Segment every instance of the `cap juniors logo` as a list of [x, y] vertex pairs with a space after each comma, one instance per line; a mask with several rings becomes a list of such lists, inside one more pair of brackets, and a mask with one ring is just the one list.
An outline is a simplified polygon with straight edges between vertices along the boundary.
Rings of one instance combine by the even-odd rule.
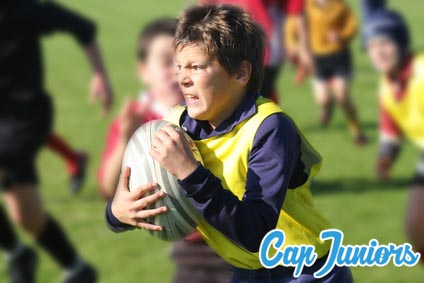
[[[392, 260], [394, 265], [398, 267], [403, 266], [411, 267], [417, 264], [420, 258], [420, 254], [413, 251], [412, 246], [408, 243], [397, 245], [391, 243], [387, 245], [380, 245], [377, 239], [370, 240], [368, 245], [343, 245], [343, 241], [344, 235], [342, 231], [333, 229], [323, 230], [320, 234], [320, 239], [324, 241], [329, 240], [333, 241], [325, 263], [322, 268], [314, 273], [314, 278], [321, 278], [329, 274], [335, 266], [355, 267], [359, 266], [364, 267], [369, 266], [387, 266]], [[317, 259], [314, 246], [308, 245], [284, 245], [285, 239], [285, 232], [279, 229], [275, 229], [266, 234], [261, 243], [259, 253], [260, 263], [266, 268], [270, 269], [280, 265], [294, 268], [293, 276], [297, 278], [301, 275], [302, 271], [305, 266], [309, 267], [313, 265]]]

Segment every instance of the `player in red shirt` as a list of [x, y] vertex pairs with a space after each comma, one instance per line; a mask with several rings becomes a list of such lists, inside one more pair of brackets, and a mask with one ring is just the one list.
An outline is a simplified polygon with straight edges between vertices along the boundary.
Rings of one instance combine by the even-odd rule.
[[[126, 101], [118, 117], [112, 122], [107, 135], [106, 145], [98, 172], [98, 179], [101, 195], [107, 200], [112, 199], [118, 186], [118, 182], [121, 171], [122, 160], [127, 143], [136, 129], [145, 122], [162, 118], [171, 108], [185, 101], [178, 85], [173, 62], [174, 58], [173, 37], [177, 24], [177, 20], [163, 19], [153, 22], [144, 29], [140, 37], [138, 47], [138, 74], [141, 80], [148, 90], [143, 92], [136, 101], [130, 99]], [[173, 282], [190, 282], [199, 283], [203, 282], [218, 283], [228, 282], [230, 274], [230, 268], [201, 238], [197, 232], [191, 235], [185, 240], [174, 243], [171, 255], [176, 265], [176, 271]]]
[[310, 69], [311, 63], [311, 58], [307, 43], [306, 28], [303, 15], [304, 4], [304, 0], [199, 0], [203, 4], [228, 4], [240, 6], [251, 15], [254, 20], [262, 27], [266, 35], [267, 44], [265, 52], [265, 58], [264, 62], [265, 66], [264, 75], [261, 92], [262, 96], [266, 97], [278, 102], [278, 97], [275, 86], [279, 71], [284, 60], [284, 35], [283, 37], [285, 19], [289, 15], [295, 19], [296, 32], [299, 42], [299, 47], [300, 61]]

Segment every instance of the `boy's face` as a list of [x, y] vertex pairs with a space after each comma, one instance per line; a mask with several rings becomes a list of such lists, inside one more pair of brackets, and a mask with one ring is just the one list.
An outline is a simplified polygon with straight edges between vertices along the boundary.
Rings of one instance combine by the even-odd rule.
[[172, 107], [181, 103], [184, 101], [183, 97], [178, 85], [175, 74], [174, 59], [173, 36], [161, 35], [152, 39], [151, 43], [149, 45], [148, 55], [143, 62], [139, 62], [138, 67], [138, 73], [141, 80], [147, 87], [149, 92], [153, 95], [154, 99], [165, 106]]
[[230, 74], [215, 58], [211, 58], [199, 45], [194, 44], [178, 48], [176, 52], [176, 64], [179, 84], [185, 99], [189, 116], [194, 119], [208, 121], [214, 128], [231, 115], [232, 112], [237, 108], [244, 96], [246, 80], [241, 80], [235, 75]]
[[398, 56], [399, 53], [396, 45], [393, 41], [386, 37], [378, 37], [373, 39], [368, 43], [367, 48], [367, 52], [370, 59], [374, 67], [380, 72], [387, 74], [393, 72], [397, 68], [399, 59]]

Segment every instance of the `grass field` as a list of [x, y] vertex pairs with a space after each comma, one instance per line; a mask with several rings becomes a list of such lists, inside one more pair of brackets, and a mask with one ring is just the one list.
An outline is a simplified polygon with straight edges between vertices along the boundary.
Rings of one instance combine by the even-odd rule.
[[[108, 231], [104, 219], [104, 203], [96, 192], [95, 172], [103, 145], [106, 128], [113, 115], [105, 119], [100, 118], [99, 106], [89, 106], [87, 97], [89, 78], [89, 69], [83, 54], [73, 39], [66, 35], [57, 34], [44, 39], [43, 43], [46, 62], [47, 88], [54, 98], [56, 109], [55, 131], [65, 137], [76, 147], [89, 150], [91, 158], [89, 179], [84, 190], [78, 197], [71, 197], [67, 191], [68, 181], [63, 161], [49, 151], [43, 150], [39, 160], [42, 183], [41, 187], [46, 206], [61, 221], [82, 254], [99, 269], [102, 283], [169, 282], [174, 268], [168, 259], [169, 244], [157, 240], [140, 231], [117, 235]], [[352, 95], [359, 108], [360, 114], [371, 144], [361, 149], [353, 145], [347, 132], [343, 118], [339, 110], [329, 129], [322, 130], [317, 124], [318, 112], [314, 104], [308, 83], [301, 87], [293, 87], [293, 73], [290, 66], [286, 66], [280, 77], [279, 84], [283, 107], [294, 119], [314, 146], [321, 152], [324, 158], [323, 168], [313, 187], [317, 205], [334, 224], [345, 232], [345, 241], [351, 244], [365, 244], [373, 237], [384, 243], [392, 242], [400, 244], [406, 241], [403, 229], [403, 220], [408, 189], [407, 183], [413, 172], [418, 156], [416, 149], [408, 144], [393, 171], [393, 181], [387, 184], [381, 184], [374, 178], [373, 169], [377, 146], [377, 106], [375, 93], [377, 77], [370, 67], [357, 42], [352, 47], [355, 54], [356, 71]], [[190, 2], [181, 0], [153, 1], [149, 0], [105, 1], [95, 0], [89, 1], [75, 0], [61, 2], [95, 19], [98, 23], [100, 41], [116, 94], [114, 113], [118, 110], [124, 97], [136, 95], [140, 89], [135, 73], [134, 48], [136, 36], [143, 24], [160, 15], [175, 15]], [[424, 267], [402, 268], [390, 266], [382, 268], [353, 268], [356, 283], [399, 283], [403, 282], [418, 283], [424, 281]], [[420, 50], [424, 45], [424, 38], [419, 30], [424, 24], [422, 14], [423, 2], [419, 0], [391, 1], [392, 5], [404, 13], [412, 27], [415, 49]], [[38, 282], [47, 283], [59, 281], [60, 271], [51, 259], [41, 251]], [[5, 261], [0, 257], [0, 282], [7, 282]], [[351, 0], [352, 7], [357, 11], [358, 1]], [[29, 239], [23, 236], [24, 242]]]

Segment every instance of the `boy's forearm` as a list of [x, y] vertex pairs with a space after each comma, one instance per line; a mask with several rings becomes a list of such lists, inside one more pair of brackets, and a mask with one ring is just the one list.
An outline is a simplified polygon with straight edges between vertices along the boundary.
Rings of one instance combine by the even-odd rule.
[[262, 238], [267, 232], [275, 227], [278, 219], [278, 214], [269, 206], [261, 200], [252, 201], [248, 200], [241, 201], [233, 194], [229, 190], [225, 190], [222, 185], [220, 180], [216, 177], [208, 170], [201, 165], [188, 177], [180, 182], [188, 197], [191, 198], [193, 204], [204, 219], [213, 226], [229, 238], [248, 250], [254, 252], [258, 251]]
[[392, 140], [382, 140], [379, 145], [379, 149], [377, 165], [377, 172], [380, 178], [383, 179], [387, 179], [389, 175], [389, 172], [391, 168], [396, 160], [400, 152], [401, 148], [401, 147], [400, 143]]
[[101, 185], [102, 194], [105, 199], [111, 199], [114, 195], [117, 187], [122, 165], [122, 160], [125, 150], [127, 142], [124, 140], [120, 140], [118, 144], [113, 152], [109, 158], [105, 161], [104, 168], [104, 178]]
[[348, 17], [347, 17], [345, 26], [340, 35], [341, 35], [342, 40], [347, 43], [351, 40], [353, 39], [356, 34], [358, 26], [357, 27], [357, 22], [353, 14], [349, 10], [348, 15]]
[[306, 53], [310, 52], [310, 50], [308, 32], [305, 15], [304, 14], [294, 15], [293, 17], [295, 28], [296, 34], [298, 38], [298, 42], [299, 46], [301, 52]]
[[86, 53], [88, 59], [93, 73], [99, 75], [103, 76], [107, 79], [107, 75], [102, 58], [100, 50], [96, 42], [93, 41], [93, 42], [85, 46], [84, 49]]

